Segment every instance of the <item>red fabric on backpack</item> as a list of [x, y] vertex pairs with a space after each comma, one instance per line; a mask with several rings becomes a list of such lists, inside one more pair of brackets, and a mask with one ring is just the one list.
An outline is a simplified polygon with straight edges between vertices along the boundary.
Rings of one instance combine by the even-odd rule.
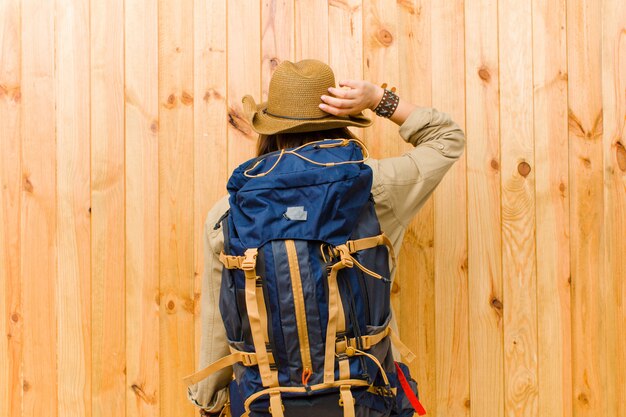
[[396, 361], [394, 363], [397, 371], [397, 375], [402, 388], [409, 401], [417, 413], [421, 416], [426, 414], [426, 411], [422, 405], [413, 391], [406, 378], [402, 370]]

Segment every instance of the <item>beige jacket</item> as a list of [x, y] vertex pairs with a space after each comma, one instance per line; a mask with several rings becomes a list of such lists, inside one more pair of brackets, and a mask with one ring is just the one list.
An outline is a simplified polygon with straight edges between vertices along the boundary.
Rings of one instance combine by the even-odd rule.
[[[429, 107], [417, 107], [399, 128], [399, 136], [416, 147], [401, 156], [367, 161], [373, 172], [372, 192], [381, 228], [392, 242], [395, 252], [399, 253], [406, 229], [414, 216], [424, 204], [452, 165], [463, 153], [465, 142], [464, 133], [448, 114]], [[199, 369], [230, 353], [218, 305], [222, 267], [218, 256], [223, 247], [222, 228], [214, 229], [215, 224], [228, 208], [228, 198], [224, 197], [214, 205], [207, 215], [203, 233], [204, 253], [204, 271], [202, 277], [201, 315], [202, 327]], [[226, 387], [233, 376], [231, 368], [227, 368], [190, 387], [187, 395], [192, 402], [210, 412], [216, 412], [221, 409], [228, 396]], [[391, 270], [392, 280], [395, 271]]]

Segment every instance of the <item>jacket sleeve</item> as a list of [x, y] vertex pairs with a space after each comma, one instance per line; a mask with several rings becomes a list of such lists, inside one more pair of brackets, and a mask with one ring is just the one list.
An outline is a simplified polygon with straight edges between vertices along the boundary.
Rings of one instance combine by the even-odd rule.
[[[201, 317], [201, 345], [199, 357], [198, 369], [202, 369], [211, 363], [230, 353], [226, 335], [219, 308], [219, 297], [221, 282], [222, 265], [219, 259], [219, 250], [216, 251], [214, 242], [218, 239], [218, 235], [222, 232], [221, 228], [214, 230], [214, 226], [216, 215], [212, 209], [207, 216], [204, 227], [203, 236], [204, 266], [202, 277], [201, 307], [200, 311]], [[188, 398], [196, 405], [211, 413], [219, 412], [228, 398], [228, 385], [232, 377], [232, 367], [228, 367], [195, 384], [188, 387]]]
[[374, 186], [378, 188], [374, 193], [379, 194], [386, 202], [395, 221], [405, 228], [430, 196], [454, 162], [460, 158], [464, 150], [465, 144], [465, 135], [459, 126], [451, 119], [450, 115], [430, 107], [417, 107], [399, 128], [399, 134], [407, 142], [415, 147], [401, 156], [369, 161], [374, 173]]

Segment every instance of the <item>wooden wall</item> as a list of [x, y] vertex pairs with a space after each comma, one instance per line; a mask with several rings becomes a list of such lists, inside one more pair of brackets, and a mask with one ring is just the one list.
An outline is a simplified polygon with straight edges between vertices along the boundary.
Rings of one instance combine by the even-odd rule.
[[[229, 171], [253, 153], [255, 136], [242, 117], [240, 98], [247, 93], [264, 100], [273, 69], [281, 60], [322, 59], [334, 68], [337, 78], [356, 78], [395, 85], [403, 98], [450, 113], [467, 133], [467, 149], [410, 227], [401, 257], [401, 272], [392, 290], [403, 337], [419, 355], [412, 369], [420, 385], [421, 396], [430, 416], [515, 417], [626, 417], [626, 3], [622, 0], [170, 0], [1, 0], [0, 15], [0, 416], [192, 416], [195, 409], [187, 402], [181, 378], [192, 371], [198, 354], [202, 227], [207, 210], [223, 193]], [[354, 131], [365, 139], [376, 157], [394, 156], [406, 149], [395, 124], [379, 118], [372, 128]]]

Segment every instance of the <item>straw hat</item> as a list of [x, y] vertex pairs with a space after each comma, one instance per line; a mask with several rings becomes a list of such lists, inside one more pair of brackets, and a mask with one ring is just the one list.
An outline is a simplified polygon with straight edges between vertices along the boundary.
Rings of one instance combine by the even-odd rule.
[[327, 64], [311, 58], [294, 63], [289, 61], [283, 61], [276, 67], [269, 84], [268, 100], [257, 105], [252, 95], [245, 95], [242, 99], [244, 114], [251, 126], [257, 133], [266, 134], [316, 131], [348, 126], [365, 127], [372, 125], [372, 120], [360, 113], [348, 116], [336, 116], [323, 111], [318, 105], [322, 103], [321, 95], [329, 94], [328, 87], [335, 87], [335, 78], [332, 70]]

